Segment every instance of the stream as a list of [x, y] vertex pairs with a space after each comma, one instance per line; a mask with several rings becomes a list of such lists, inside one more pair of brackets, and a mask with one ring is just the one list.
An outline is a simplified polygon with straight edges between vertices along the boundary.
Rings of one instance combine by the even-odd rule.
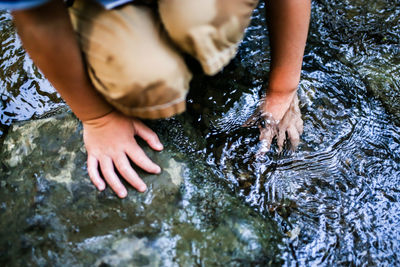
[[[178, 187], [158, 183], [156, 178], [148, 178], [156, 184], [143, 196], [134, 195], [120, 202], [111, 192], [97, 193], [87, 177], [82, 191], [76, 185], [83, 183], [73, 177], [86, 175], [84, 151], [79, 153], [81, 125], [66, 111], [66, 105], [24, 52], [12, 26], [10, 13], [0, 12], [0, 136], [3, 141], [0, 180], [0, 263], [17, 265], [26, 260], [36, 264], [122, 266], [128, 263], [133, 266], [262, 266], [269, 265], [302, 266], [400, 266], [400, 79], [400, 1], [320, 0], [313, 2], [311, 23], [298, 92], [305, 130], [296, 153], [286, 149], [279, 154], [275, 143], [265, 156], [257, 156], [259, 145], [257, 128], [243, 128], [243, 124], [256, 108], [267, 82], [270, 59], [263, 3], [258, 7], [236, 58], [220, 73], [213, 77], [207, 77], [200, 72], [195, 73], [188, 99], [187, 112], [171, 119], [147, 122], [160, 136], [170, 154], [151, 155], [162, 162], [168, 162], [170, 179], [174, 184], [174, 168], [184, 170]], [[24, 134], [13, 136], [19, 126], [33, 131], [31, 126], [20, 126], [32, 122], [56, 141], [41, 140], [38, 145], [56, 158], [63, 141], [57, 139], [58, 132], [46, 126], [55, 115], [58, 120], [68, 122], [71, 137], [65, 137], [66, 151], [77, 151], [77, 156], [65, 157], [53, 167], [45, 158], [28, 173], [33, 176], [26, 185], [17, 178], [27, 175], [28, 161], [45, 155], [32, 147], [32, 158], [14, 160], [15, 151], [11, 144], [17, 144]], [[43, 170], [64, 169], [63, 160], [73, 163], [68, 181], [60, 185], [49, 178]], [[142, 250], [140, 259], [113, 252], [123, 248], [129, 252]], [[18, 197], [30, 196], [31, 200], [19, 203]], [[98, 216], [91, 211], [104, 208]], [[51, 250], [52, 242], [58, 249]], [[70, 206], [60, 202], [63, 198]], [[77, 199], [78, 195], [89, 202]], [[56, 216], [56, 222], [48, 222]]]

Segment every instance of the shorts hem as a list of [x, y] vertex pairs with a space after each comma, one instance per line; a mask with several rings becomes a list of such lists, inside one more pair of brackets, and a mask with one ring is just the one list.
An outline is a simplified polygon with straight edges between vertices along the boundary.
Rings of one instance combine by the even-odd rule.
[[146, 107], [130, 107], [123, 105], [108, 98], [107, 99], [112, 105], [124, 114], [130, 116], [142, 119], [162, 119], [171, 117], [180, 113], [183, 113], [186, 109], [186, 96], [164, 104], [154, 106]]

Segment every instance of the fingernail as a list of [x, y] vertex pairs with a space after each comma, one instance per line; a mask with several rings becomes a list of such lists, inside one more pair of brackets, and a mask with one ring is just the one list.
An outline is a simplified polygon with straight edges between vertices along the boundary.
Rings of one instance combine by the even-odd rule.
[[158, 166], [156, 166], [155, 169], [155, 173], [157, 174], [161, 173], [161, 168]]
[[143, 193], [144, 192], [147, 190], [147, 186], [144, 184], [138, 188], [138, 191]]
[[104, 184], [100, 184], [98, 187], [99, 192], [100, 191], [103, 191], [105, 189], [105, 185]]
[[125, 198], [127, 195], [127, 191], [125, 190], [121, 190], [123, 191], [120, 191], [118, 195], [119, 195], [120, 198]]
[[158, 150], [162, 150], [164, 148], [162, 144], [160, 143], [158, 143], [157, 142], [156, 147]]

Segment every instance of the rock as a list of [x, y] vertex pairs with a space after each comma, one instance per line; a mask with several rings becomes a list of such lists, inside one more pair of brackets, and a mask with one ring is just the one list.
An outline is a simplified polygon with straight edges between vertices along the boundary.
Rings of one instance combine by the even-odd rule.
[[120, 201], [109, 189], [98, 193], [87, 177], [84, 151], [81, 140], [81, 127], [74, 118], [66, 113], [46, 119], [15, 124], [8, 132], [7, 126], [18, 120], [28, 119], [63, 105], [53, 89], [34, 67], [15, 39], [9, 13], [0, 15], [3, 63], [0, 74], [3, 79], [2, 105], [0, 113], [0, 135], [9, 132], [0, 155], [0, 265], [30, 265], [160, 266], [227, 265], [231, 266], [300, 265], [370, 265], [397, 266], [400, 247], [399, 212], [400, 158], [399, 113], [399, 75], [400, 9], [397, 3], [388, 5], [387, 1], [359, 1], [314, 1], [299, 91], [305, 130], [297, 153], [275, 153], [274, 148], [261, 159], [253, 157], [258, 149], [258, 129], [240, 127], [254, 111], [267, 83], [270, 60], [263, 1], [254, 13], [253, 21], [235, 59], [216, 76], [210, 78], [195, 72], [188, 100], [188, 113], [171, 119], [147, 123], [158, 132], [166, 148], [162, 153], [145, 150], [164, 170], [161, 175], [140, 174], [150, 187], [147, 193], [141, 195], [130, 187], [128, 198]]
[[[86, 157], [81, 138], [82, 126], [73, 115], [64, 112], [49, 118], [19, 123], [12, 126], [3, 144], [1, 153], [0, 216], [0, 264], [5, 265], [20, 265], [28, 262], [33, 265], [122, 266], [186, 266], [201, 265], [210, 266], [223, 264], [238, 265], [263, 265], [281, 262], [279, 245], [282, 237], [271, 220], [256, 213], [239, 199], [233, 196], [227, 188], [219, 183], [217, 178], [198, 157], [193, 157], [201, 146], [201, 142], [194, 142], [195, 136], [179, 139], [178, 136], [186, 136], [183, 116], [159, 123], [158, 131], [165, 145], [164, 152], [155, 152], [145, 146], [146, 153], [164, 169], [161, 175], [152, 175], [140, 172], [149, 189], [142, 195], [129, 186], [127, 199], [120, 200], [109, 188], [102, 192], [97, 191], [88, 178], [85, 164]], [[187, 153], [179, 152], [178, 147], [187, 147]]]
[[[387, 49], [388, 55], [380, 55], [376, 57], [371, 57], [360, 66], [357, 69], [364, 82], [367, 86], [368, 90], [382, 102], [385, 108], [392, 116], [394, 122], [398, 125], [400, 125], [400, 87], [398, 84], [400, 77], [400, 67], [398, 58], [400, 58], [400, 49]], [[377, 54], [375, 50], [370, 52]]]

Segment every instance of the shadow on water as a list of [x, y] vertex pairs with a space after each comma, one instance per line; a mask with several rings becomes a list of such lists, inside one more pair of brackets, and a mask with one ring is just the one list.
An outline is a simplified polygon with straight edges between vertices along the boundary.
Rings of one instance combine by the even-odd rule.
[[[299, 92], [304, 123], [304, 132], [298, 151], [293, 153], [286, 151], [278, 155], [275, 147], [262, 158], [255, 158], [258, 147], [258, 129], [242, 129], [242, 124], [255, 109], [262, 93], [268, 72], [269, 56], [262, 5], [256, 10], [253, 21], [237, 57], [222, 73], [210, 78], [199, 75], [194, 79], [188, 101], [188, 113], [195, 127], [201, 134], [206, 144], [205, 157], [209, 167], [233, 193], [260, 214], [273, 218], [286, 238], [283, 257], [286, 265], [378, 265], [391, 266], [399, 264], [400, 238], [400, 133], [398, 125], [400, 121], [400, 1], [313, 1], [312, 19]], [[0, 17], [2, 47], [1, 56], [1, 132], [13, 121], [28, 119], [63, 105], [51, 87], [41, 76], [23, 52], [9, 25], [9, 15], [3, 12]]]

